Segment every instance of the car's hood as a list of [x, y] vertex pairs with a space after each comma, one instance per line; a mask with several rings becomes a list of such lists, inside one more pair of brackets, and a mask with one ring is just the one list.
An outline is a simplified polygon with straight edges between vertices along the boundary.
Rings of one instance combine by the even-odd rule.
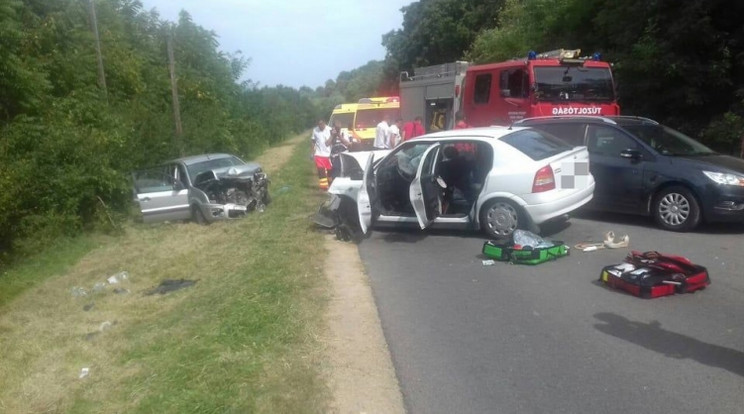
[[255, 173], [261, 171], [261, 167], [258, 163], [252, 162], [245, 163], [247, 164], [220, 168], [212, 170], [218, 178], [222, 179], [237, 178], [248, 178], [252, 177]]
[[392, 151], [389, 150], [377, 150], [373, 151], [368, 151], [344, 152], [340, 154], [343, 156], [350, 157], [354, 159], [358, 164], [363, 171], [365, 167], [371, 153], [374, 155], [374, 160], [376, 161], [384, 157]]
[[716, 171], [723, 169], [742, 174], [744, 174], [744, 160], [739, 158], [721, 154], [712, 154], [710, 155], [682, 156], [674, 157], [676, 158], [688, 160], [698, 165], [704, 169], [710, 169]]

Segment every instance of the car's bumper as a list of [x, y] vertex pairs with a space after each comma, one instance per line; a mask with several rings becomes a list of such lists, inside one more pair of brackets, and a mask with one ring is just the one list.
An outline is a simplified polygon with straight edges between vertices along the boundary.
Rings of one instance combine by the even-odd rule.
[[535, 224], [540, 224], [552, 219], [569, 213], [588, 203], [592, 199], [595, 185], [593, 181], [590, 185], [583, 189], [574, 192], [570, 195], [557, 197], [546, 194], [545, 199], [541, 200], [537, 196], [533, 202], [523, 206], [524, 210], [528, 213]]
[[248, 206], [236, 204], [201, 204], [199, 207], [207, 220], [211, 222], [225, 220], [244, 218], [248, 212]]
[[705, 220], [709, 222], [744, 222], [744, 187], [716, 185], [711, 185], [706, 188], [701, 198], [702, 209]]

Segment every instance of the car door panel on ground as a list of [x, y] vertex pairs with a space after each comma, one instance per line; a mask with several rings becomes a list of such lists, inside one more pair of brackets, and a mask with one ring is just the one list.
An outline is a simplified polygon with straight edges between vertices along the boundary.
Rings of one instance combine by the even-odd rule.
[[147, 223], [161, 221], [189, 219], [190, 215], [188, 200], [188, 190], [177, 178], [177, 169], [175, 165], [168, 165], [134, 172], [134, 178], [136, 195], [142, 215], [143, 221]]

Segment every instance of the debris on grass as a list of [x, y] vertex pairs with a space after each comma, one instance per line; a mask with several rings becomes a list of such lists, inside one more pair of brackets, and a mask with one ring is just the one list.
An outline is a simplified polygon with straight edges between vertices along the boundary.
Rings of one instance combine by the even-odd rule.
[[79, 375], [79, 379], [83, 379], [87, 377], [89, 375], [90, 369], [87, 367], [83, 367], [85, 368], [82, 368], [80, 373]]
[[163, 295], [170, 292], [178, 290], [195, 285], [198, 280], [174, 279], [165, 279], [156, 287], [145, 292], [145, 295], [151, 295], [158, 294]]
[[71, 295], [74, 297], [82, 297], [87, 296], [88, 293], [84, 288], [77, 286], [71, 288]]
[[106, 284], [102, 282], [98, 282], [93, 286], [92, 291], [94, 293], [100, 293], [106, 290]]

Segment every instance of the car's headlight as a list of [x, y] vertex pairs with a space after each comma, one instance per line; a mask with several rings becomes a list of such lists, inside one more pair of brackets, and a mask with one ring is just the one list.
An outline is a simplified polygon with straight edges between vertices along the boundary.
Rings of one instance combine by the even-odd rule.
[[713, 181], [718, 184], [725, 185], [729, 185], [744, 186], [744, 176], [734, 174], [717, 172], [707, 171], [702, 171], [706, 176]]

